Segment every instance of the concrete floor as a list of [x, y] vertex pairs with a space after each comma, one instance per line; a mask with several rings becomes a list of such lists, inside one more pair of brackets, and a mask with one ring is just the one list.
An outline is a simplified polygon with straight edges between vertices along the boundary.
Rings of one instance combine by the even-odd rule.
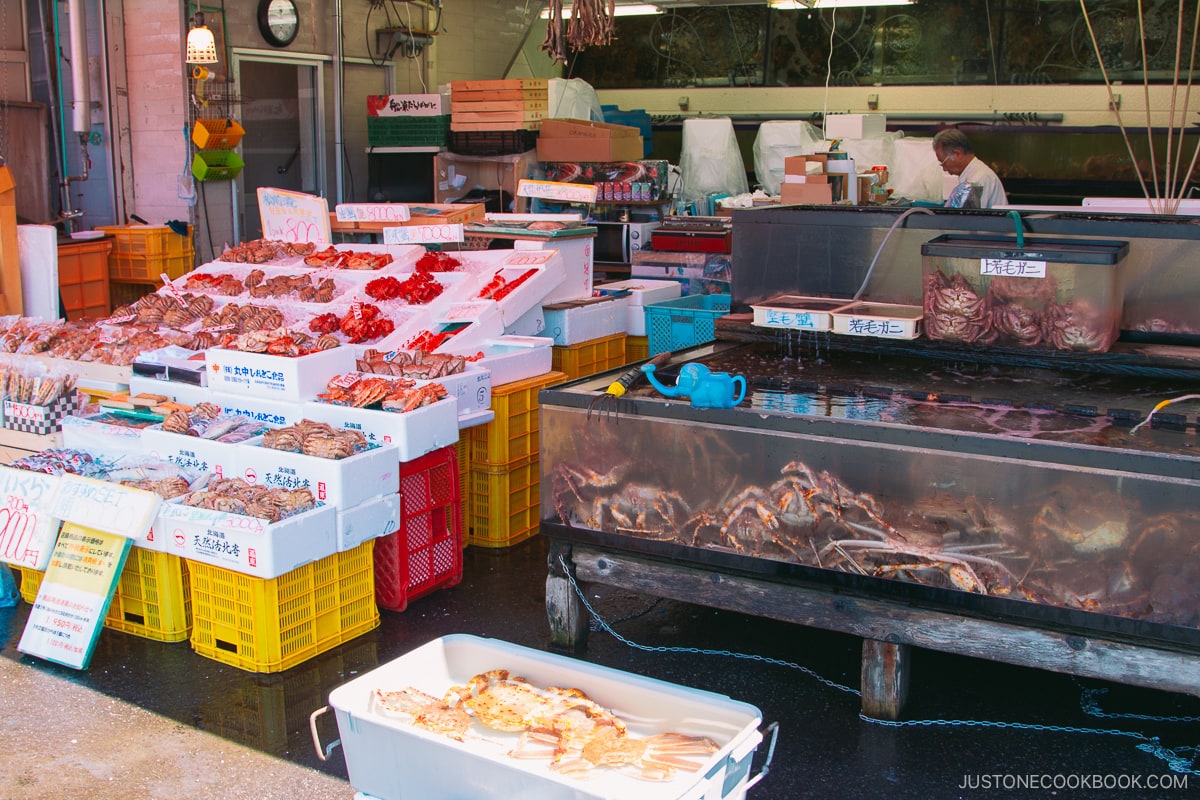
[[[860, 719], [856, 694], [861, 650], [859, 639], [598, 586], [586, 588], [591, 601], [625, 638], [656, 650], [639, 649], [595, 631], [581, 659], [730, 696], [759, 707], [766, 722], [779, 722], [780, 733], [770, 772], [748, 795], [755, 800], [797, 800], [801, 798], [1088, 798], [1200, 798], [1200, 774], [1171, 772], [1166, 762], [1137, 747], [1156, 735], [1199, 771], [1200, 699], [922, 651], [915, 654], [908, 718], [938, 724], [889, 727]], [[545, 649], [549, 640], [544, 608], [546, 541], [538, 538], [506, 550], [467, 549], [463, 583], [413, 602], [404, 613], [384, 612], [381, 628], [278, 675], [252, 674], [200, 657], [185, 643], [162, 643], [104, 630], [89, 669], [81, 673], [42, 662], [15, 651], [29, 605], [0, 610], [0, 739], [7, 747], [0, 765], [0, 799], [9, 800], [353, 799], [354, 794], [340, 748], [324, 763], [315, 754], [308, 727], [308, 714], [326, 703], [330, 691], [351, 678], [447, 633], [470, 633]], [[1104, 712], [1188, 718], [1183, 723], [1091, 716], [1080, 704], [1086, 690], [1097, 689]], [[778, 659], [783, 664], [690, 650], [694, 648]], [[1032, 774], [1045, 788], [1004, 789]], [[331, 713], [320, 723], [326, 743], [337, 737]], [[755, 768], [767, 750], [760, 746]]]

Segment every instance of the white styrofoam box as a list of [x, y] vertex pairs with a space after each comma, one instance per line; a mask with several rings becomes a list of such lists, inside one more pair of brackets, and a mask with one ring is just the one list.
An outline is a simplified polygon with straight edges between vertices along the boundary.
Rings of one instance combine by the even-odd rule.
[[626, 334], [636, 336], [646, 336], [644, 307], [642, 306], [681, 297], [681, 283], [672, 280], [631, 279], [597, 285], [596, 290], [605, 292], [630, 291], [626, 318]]
[[209, 399], [210, 390], [206, 387], [175, 381], [139, 376], [132, 376], [129, 382], [129, 391], [131, 395], [146, 393], [165, 395], [177, 402], [193, 406]]
[[[331, 691], [328, 703], [334, 708], [351, 786], [356, 790], [383, 800], [402, 800], [409, 797], [470, 797], [474, 800], [506, 800], [517, 797], [539, 800], [614, 800], [621, 797], [642, 800], [732, 800], [744, 797], [752, 757], [761, 742], [761, 712], [755, 707], [731, 698], [497, 640], [459, 634], [438, 638]], [[578, 689], [628, 723], [630, 735], [641, 738], [669, 732], [710, 738], [719, 748], [695, 771], [680, 769], [668, 780], [644, 781], [634, 771], [601, 767], [570, 777], [550, 768], [552, 759], [516, 758], [507, 755], [519, 742], [520, 733], [506, 733], [474, 727], [462, 742], [414, 726], [408, 717], [383, 710], [375, 698], [376, 691], [394, 691], [411, 687], [439, 698], [452, 686], [465, 684], [474, 675], [501, 667], [539, 686], [566, 686]]]
[[166, 502], [160, 507], [153, 529], [162, 539], [166, 552], [193, 560], [269, 580], [337, 552], [336, 510], [328, 504], [274, 523], [252, 517], [187, 506], [177, 502]]
[[832, 329], [833, 320], [832, 312], [849, 304], [851, 300], [785, 295], [781, 295], [751, 306], [753, 310], [753, 324], [757, 326], [799, 330], [828, 331]]
[[297, 357], [287, 357], [218, 348], [209, 349], [206, 353], [210, 388], [231, 393], [293, 401], [309, 400], [326, 390], [327, 381], [336, 375], [355, 370], [355, 353], [349, 347], [337, 347]]
[[551, 371], [553, 362], [553, 339], [545, 337], [511, 336], [506, 335], [487, 340], [479, 350], [485, 354], [476, 364], [489, 370], [491, 374], [493, 387], [541, 375]]
[[562, 346], [572, 345], [625, 332], [628, 321], [629, 296], [598, 298], [575, 305], [564, 303], [542, 307], [546, 316], [547, 334], [552, 337], [555, 345]]
[[356, 547], [369, 539], [378, 538], [392, 533], [399, 529], [400, 507], [400, 498], [398, 493], [393, 492], [372, 499], [352, 507], [336, 509], [337, 552], [346, 552]]
[[410, 461], [441, 447], [456, 443], [458, 439], [457, 402], [453, 396], [405, 413], [349, 407], [315, 401], [304, 404], [304, 413], [308, 419], [329, 423], [336, 428], [345, 428], [360, 431], [371, 443], [383, 443], [399, 454], [395, 461]]
[[825, 119], [824, 135], [827, 140], [834, 139], [864, 139], [883, 135], [886, 131], [886, 116], [882, 114], [830, 114]]
[[274, 427], [292, 426], [303, 419], [303, 403], [266, 397], [234, 394], [209, 390], [207, 400], [220, 406], [222, 413], [241, 416]]
[[503, 319], [495, 302], [489, 300], [455, 304], [451, 305], [441, 314], [436, 317], [431, 330], [438, 332], [445, 330], [451, 326], [467, 324], [433, 351], [437, 353], [475, 353], [482, 342], [503, 334]]
[[557, 249], [541, 250], [515, 250], [508, 253], [497, 270], [485, 274], [482, 288], [497, 275], [509, 283], [518, 280], [530, 270], [535, 272], [497, 302], [503, 325], [515, 322], [533, 306], [542, 304], [545, 298], [565, 280], [564, 259]]
[[542, 304], [585, 298], [591, 296], [594, 279], [594, 246], [595, 232], [583, 236], [567, 237], [557, 237], [553, 239], [517, 240], [514, 244], [514, 250], [556, 249], [563, 258], [564, 276], [563, 281], [542, 298]]
[[398, 485], [398, 465], [400, 460], [396, 447], [388, 443], [341, 459], [333, 459], [285, 451], [259, 446], [246, 446], [240, 457], [240, 471], [234, 476], [244, 478], [248, 483], [287, 489], [308, 488], [317, 501], [345, 508], [364, 502]]
[[886, 338], [913, 339], [919, 335], [923, 316], [922, 306], [914, 306], [867, 302], [857, 302], [839, 309], [832, 314], [833, 331], [840, 334]]
[[457, 399], [457, 412], [459, 416], [490, 408], [491, 400], [491, 374], [489, 370], [473, 362], [469, 362], [462, 372], [426, 381], [417, 381], [418, 386], [430, 383], [440, 383], [445, 387], [449, 396]]
[[241, 474], [243, 455], [254, 449], [259, 436], [246, 442], [234, 443], [221, 442], [164, 431], [157, 427], [149, 427], [142, 430], [142, 452], [150, 457], [164, 460], [183, 468], [199, 473], [206, 473], [224, 477], [232, 477]]
[[145, 448], [142, 439], [143, 429], [114, 424], [79, 416], [66, 416], [62, 422], [62, 448], [90, 453], [96, 457], [114, 461], [143, 453]]
[[514, 322], [505, 326], [504, 333], [509, 335], [532, 336], [542, 335], [546, 327], [546, 323], [542, 306], [538, 305], [530, 309]]
[[460, 432], [465, 429], [482, 425], [492, 422], [496, 416], [493, 410], [489, 409], [482, 411], [478, 411], [465, 415], [459, 415], [458, 422]]

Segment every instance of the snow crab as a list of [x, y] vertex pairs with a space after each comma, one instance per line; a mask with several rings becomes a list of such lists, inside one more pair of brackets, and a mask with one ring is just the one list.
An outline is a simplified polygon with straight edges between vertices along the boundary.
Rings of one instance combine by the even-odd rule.
[[443, 699], [435, 697], [410, 686], [396, 691], [375, 690], [375, 698], [384, 710], [408, 715], [415, 726], [434, 733], [443, 734], [457, 741], [462, 742], [472, 723], [472, 719], [463, 706], [447, 704]]
[[670, 732], [648, 737], [634, 737], [608, 728], [599, 730], [583, 741], [576, 757], [559, 761], [552, 767], [562, 774], [580, 776], [597, 767], [636, 768], [636, 776], [646, 780], [663, 781], [672, 779], [677, 770], [696, 772], [704, 766], [704, 760], [695, 760], [687, 756], [706, 758], [720, 749], [711, 739]]
[[1069, 486], [1050, 493], [1035, 513], [1029, 524], [1030, 533], [1035, 542], [1039, 542], [1044, 550], [1054, 548], [1056, 544], [1063, 545], [1078, 553], [1100, 553], [1122, 547], [1131, 535], [1131, 509], [1126, 501], [1105, 491], [1083, 493]]

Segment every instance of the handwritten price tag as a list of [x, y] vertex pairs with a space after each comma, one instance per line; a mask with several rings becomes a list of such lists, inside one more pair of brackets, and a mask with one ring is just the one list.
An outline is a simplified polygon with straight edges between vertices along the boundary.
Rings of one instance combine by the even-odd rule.
[[1046, 277], [1046, 270], [1047, 262], [1041, 261], [1018, 259], [991, 259], [983, 258], [981, 262], [980, 272], [981, 276], [994, 276], [1032, 278], [1042, 279]]
[[532, 180], [521, 180], [518, 184], [518, 196], [565, 202], [593, 204], [596, 200], [596, 190], [594, 185]]
[[556, 250], [532, 250], [528, 251], [516, 251], [503, 262], [507, 266], [540, 266], [546, 264], [557, 254]]
[[261, 186], [258, 190], [259, 208], [264, 238], [292, 242], [311, 242], [317, 244], [329, 244], [331, 238], [327, 200], [322, 197]]
[[338, 204], [335, 208], [336, 219], [340, 222], [407, 222], [412, 218], [407, 204], [399, 204], [383, 203], [381, 204]]
[[154, 493], [75, 475], [63, 475], [58, 491], [53, 499], [52, 515], [67, 522], [72, 522], [121, 536], [136, 539], [145, 539], [161, 503], [161, 498]]
[[418, 244], [463, 242], [464, 238], [463, 226], [460, 222], [453, 224], [401, 226], [383, 228], [383, 238], [385, 244]]

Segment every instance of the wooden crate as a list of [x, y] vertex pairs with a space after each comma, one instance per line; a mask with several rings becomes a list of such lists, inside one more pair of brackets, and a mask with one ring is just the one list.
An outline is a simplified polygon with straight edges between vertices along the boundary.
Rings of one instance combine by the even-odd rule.
[[365, 222], [353, 221], [347, 222], [337, 220], [335, 211], [330, 213], [331, 231], [337, 233], [381, 233], [384, 227], [451, 224], [459, 223], [464, 224], [471, 221], [484, 219], [485, 213], [485, 204], [449, 204], [421, 203], [408, 205], [411, 217], [407, 222], [383, 221], [373, 221]]

